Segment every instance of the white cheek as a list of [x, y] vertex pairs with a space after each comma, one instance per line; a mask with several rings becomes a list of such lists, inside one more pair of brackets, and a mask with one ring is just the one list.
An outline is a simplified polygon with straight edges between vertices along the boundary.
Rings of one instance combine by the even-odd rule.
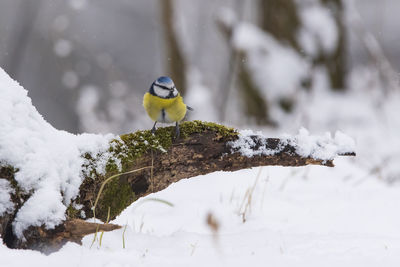
[[167, 90], [161, 88], [156, 85], [153, 86], [154, 91], [157, 96], [164, 97], [164, 98], [168, 96], [170, 92]]
[[176, 88], [175, 87], [173, 91], [173, 95], [175, 98], [178, 94], [178, 92]]

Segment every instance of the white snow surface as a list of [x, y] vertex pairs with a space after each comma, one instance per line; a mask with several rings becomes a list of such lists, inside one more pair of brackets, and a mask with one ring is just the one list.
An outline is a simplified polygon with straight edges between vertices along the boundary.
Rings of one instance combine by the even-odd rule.
[[[29, 262], [29, 266], [105, 266], [109, 267], [142, 266], [279, 266], [399, 266], [400, 235], [398, 205], [400, 199], [399, 186], [389, 187], [353, 165], [350, 158], [337, 159], [335, 168], [309, 166], [300, 168], [266, 167], [258, 168], [243, 170], [231, 173], [218, 172], [181, 181], [160, 192], [147, 196], [128, 207], [114, 222], [127, 228], [103, 234], [101, 247], [98, 238], [92, 246], [93, 234], [84, 238], [82, 246], [69, 242], [59, 251], [47, 256], [35, 251], [9, 249], [0, 243], [1, 266], [13, 267], [24, 266]], [[208, 213], [212, 213], [219, 225], [218, 233], [213, 232], [205, 221]], [[173, 203], [172, 207], [156, 201], [145, 200], [152, 198], [165, 200]], [[252, 190], [250, 206], [246, 210], [247, 192]], [[122, 235], [126, 241], [124, 249]], [[243, 212], [246, 219], [243, 223]]]
[[80, 156], [86, 152], [95, 156], [100, 153], [105, 153], [109, 147], [109, 141], [116, 136], [110, 135], [100, 135], [86, 134], [76, 135], [56, 129], [46, 122], [33, 105], [25, 89], [7, 75], [4, 70], [0, 69], [0, 163], [7, 164], [19, 169], [15, 176], [18, 186], [26, 192], [32, 192], [31, 196], [17, 213], [13, 227], [17, 236], [21, 237], [24, 230], [31, 225], [44, 225], [48, 228], [53, 228], [63, 221], [66, 208], [76, 196], [83, 178], [81, 171], [81, 167], [85, 160]]

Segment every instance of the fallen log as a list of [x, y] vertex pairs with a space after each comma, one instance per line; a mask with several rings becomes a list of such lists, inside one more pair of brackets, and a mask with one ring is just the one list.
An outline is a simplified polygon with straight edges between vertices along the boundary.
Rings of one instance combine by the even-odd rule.
[[[19, 238], [14, 234], [12, 226], [15, 216], [19, 209], [29, 197], [29, 193], [18, 189], [18, 186], [13, 178], [17, 170], [10, 166], [2, 166], [0, 170], [0, 177], [7, 180], [12, 186], [11, 200], [14, 204], [14, 210], [12, 214], [6, 213], [0, 218], [0, 233], [7, 247], [35, 249], [44, 252], [50, 252], [56, 250], [68, 241], [79, 243], [83, 236], [98, 231], [110, 231], [120, 227], [116, 225], [106, 224], [94, 224], [83, 220], [94, 216], [104, 221], [109, 217], [113, 219], [124, 209], [139, 198], [164, 189], [173, 183], [183, 179], [218, 171], [234, 171], [246, 168], [277, 165], [282, 166], [289, 166], [320, 165], [333, 167], [333, 156], [355, 156], [355, 152], [345, 148], [338, 149], [331, 155], [304, 153], [295, 139], [285, 138], [268, 138], [258, 135], [241, 135], [235, 129], [212, 123], [196, 121], [181, 123], [181, 139], [173, 140], [173, 127], [158, 128], [154, 136], [148, 131], [139, 131], [134, 133], [122, 135], [117, 139], [111, 141], [110, 152], [116, 157], [107, 163], [105, 174], [99, 174], [94, 167], [101, 156], [93, 157], [87, 154], [81, 156], [87, 159], [87, 164], [82, 167], [86, 176], [80, 187], [79, 194], [67, 210], [65, 222], [52, 229], [48, 229], [43, 226], [31, 226], [23, 232], [24, 238]], [[315, 146], [322, 151], [325, 145], [330, 145], [329, 149], [332, 153], [332, 144], [320, 142]]]

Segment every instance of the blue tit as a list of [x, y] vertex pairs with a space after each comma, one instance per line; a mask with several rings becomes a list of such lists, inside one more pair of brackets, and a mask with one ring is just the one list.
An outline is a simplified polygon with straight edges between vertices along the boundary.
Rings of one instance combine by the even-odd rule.
[[163, 76], [155, 80], [152, 84], [148, 92], [144, 96], [143, 101], [143, 105], [147, 113], [151, 119], [155, 122], [151, 131], [155, 134], [156, 126], [157, 122], [167, 123], [171, 123], [175, 122], [176, 125], [175, 130], [175, 138], [179, 138], [180, 133], [179, 126], [179, 122], [185, 117], [187, 110], [194, 110], [183, 103], [183, 99], [180, 95], [173, 82], [171, 78]]

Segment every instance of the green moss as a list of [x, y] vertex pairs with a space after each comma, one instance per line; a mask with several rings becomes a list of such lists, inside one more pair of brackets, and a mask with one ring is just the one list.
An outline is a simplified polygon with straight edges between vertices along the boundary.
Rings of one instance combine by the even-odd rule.
[[71, 219], [78, 218], [79, 210], [75, 209], [72, 204], [70, 204], [67, 209], [67, 215], [69, 219]]
[[15, 185], [16, 187], [17, 183], [14, 178], [14, 174], [19, 170], [9, 165], [3, 165], [5, 166], [0, 165], [0, 177], [6, 179], [14, 186]]
[[[117, 159], [121, 161], [122, 171], [125, 171], [127, 166], [129, 166], [133, 161], [152, 149], [157, 150], [165, 151], [172, 145], [175, 132], [175, 126], [166, 127], [158, 128], [153, 135], [150, 130], [140, 131], [133, 133], [121, 135], [119, 140], [112, 140], [110, 151], [114, 154]], [[204, 122], [195, 120], [197, 121], [189, 121], [181, 123], [180, 126], [181, 138], [185, 138], [194, 133], [200, 133], [208, 131], [214, 131], [219, 137], [224, 138], [235, 136], [238, 134], [236, 130], [225, 126], [210, 122]], [[118, 166], [114, 160], [110, 160], [106, 167], [107, 173], [111, 172], [116, 173], [118, 172]]]
[[187, 137], [194, 133], [200, 133], [208, 131], [212, 131], [217, 132], [215, 133], [223, 138], [227, 138], [238, 135], [237, 131], [233, 128], [227, 127], [226, 126], [215, 123], [209, 122], [204, 122], [196, 120], [194, 121], [190, 121], [184, 122], [180, 124], [181, 134], [182, 137]]
[[9, 181], [11, 186], [14, 190], [13, 196], [12, 196], [14, 204], [15, 203], [19, 203], [18, 205], [22, 203], [23, 201], [29, 197], [29, 192], [24, 191], [19, 187], [18, 183], [15, 179], [15, 175], [19, 170], [19, 169], [9, 165], [3, 165], [5, 166], [0, 166], [0, 177]]
[[[105, 176], [97, 174], [94, 167], [90, 170], [91, 162], [95, 163], [96, 159], [91, 158], [90, 155], [86, 155], [86, 159], [90, 162], [87, 166], [90, 174], [94, 174], [93, 176], [103, 180], [115, 174], [131, 170], [134, 161], [146, 153], [152, 150], [157, 150], [165, 152], [172, 145], [175, 132], [175, 126], [158, 128], [153, 135], [150, 130], [138, 131], [133, 133], [121, 135], [119, 139], [112, 140], [109, 152], [114, 156], [108, 160], [106, 167], [106, 172]], [[110, 206], [111, 216], [112, 219], [135, 200], [135, 194], [129, 184], [119, 177], [116, 177], [106, 185], [99, 199], [96, 209], [96, 217], [105, 220], [107, 216], [108, 208]], [[235, 129], [214, 123], [197, 121], [182, 122], [180, 125], [181, 138], [183, 139], [195, 133], [201, 133], [211, 131], [216, 133], [216, 137], [221, 138], [230, 138], [238, 135]]]
[[100, 200], [96, 208], [96, 217], [102, 219], [104, 222], [107, 218], [108, 209], [110, 206], [110, 218], [114, 218], [118, 215], [128, 206], [135, 200], [135, 194], [130, 186], [127, 182], [123, 181], [117, 177], [110, 181], [105, 187], [100, 198]]

